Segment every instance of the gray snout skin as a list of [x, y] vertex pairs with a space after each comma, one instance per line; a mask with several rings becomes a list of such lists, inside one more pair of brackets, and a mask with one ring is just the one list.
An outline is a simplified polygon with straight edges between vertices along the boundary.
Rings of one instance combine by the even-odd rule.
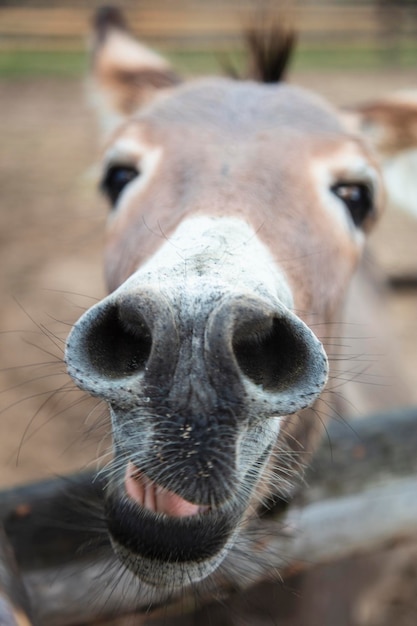
[[112, 294], [86, 312], [74, 326], [67, 341], [66, 358], [69, 374], [80, 388], [108, 402], [112, 419], [114, 458], [110, 468], [106, 497], [108, 528], [113, 545], [122, 562], [143, 580], [152, 584], [182, 586], [206, 577], [216, 568], [233, 546], [242, 523], [256, 500], [256, 492], [279, 435], [281, 418], [311, 405], [324, 387], [327, 377], [327, 360], [321, 344], [309, 328], [282, 304], [246, 294], [225, 293], [191, 303], [184, 298], [172, 302], [165, 294], [146, 288]]

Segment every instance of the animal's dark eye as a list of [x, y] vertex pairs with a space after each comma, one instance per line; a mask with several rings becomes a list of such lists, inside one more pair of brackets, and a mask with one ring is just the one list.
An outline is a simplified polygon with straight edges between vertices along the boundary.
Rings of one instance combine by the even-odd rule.
[[331, 187], [331, 191], [343, 201], [351, 215], [353, 221], [356, 226], [360, 227], [366, 218], [374, 209], [374, 201], [372, 188], [368, 184], [360, 182], [351, 182], [347, 183], [344, 182], [335, 184]]
[[133, 166], [121, 165], [114, 165], [108, 169], [101, 183], [100, 187], [103, 192], [109, 199], [113, 207], [117, 203], [118, 198], [124, 187], [139, 175], [139, 172], [137, 168]]

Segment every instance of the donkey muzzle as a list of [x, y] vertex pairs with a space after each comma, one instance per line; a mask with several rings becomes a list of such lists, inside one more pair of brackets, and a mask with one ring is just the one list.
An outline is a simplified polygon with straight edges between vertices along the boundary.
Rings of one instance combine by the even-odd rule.
[[[150, 288], [115, 292], [86, 312], [75, 325], [68, 339], [66, 357], [69, 373], [79, 387], [109, 402], [112, 417], [116, 470], [112, 470], [107, 489], [107, 513], [110, 536], [121, 559], [143, 579], [153, 582], [152, 563], [164, 562], [171, 578], [175, 567], [179, 568], [176, 576], [195, 579], [203, 578], [226, 554], [240, 520], [244, 518], [279, 432], [279, 418], [309, 406], [322, 390], [327, 378], [327, 360], [320, 342], [306, 325], [282, 304], [265, 300], [253, 295], [229, 293], [192, 306], [183, 299], [183, 307]], [[159, 566], [157, 578], [162, 581]]]

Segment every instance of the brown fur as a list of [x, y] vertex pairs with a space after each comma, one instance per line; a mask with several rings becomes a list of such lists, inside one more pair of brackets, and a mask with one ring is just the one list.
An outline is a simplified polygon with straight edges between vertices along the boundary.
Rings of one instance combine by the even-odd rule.
[[387, 100], [362, 104], [355, 109], [356, 113], [360, 115], [361, 119], [360, 123], [364, 133], [368, 134], [378, 150], [381, 154], [388, 155], [395, 154], [403, 150], [414, 148], [417, 146], [417, 102], [407, 102], [406, 99], [403, 101]]

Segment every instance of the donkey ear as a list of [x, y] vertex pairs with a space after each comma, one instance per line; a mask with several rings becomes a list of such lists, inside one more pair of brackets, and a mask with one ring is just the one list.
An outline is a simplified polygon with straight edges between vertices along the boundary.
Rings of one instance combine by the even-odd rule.
[[417, 90], [398, 92], [377, 101], [367, 103], [357, 106], [348, 113], [346, 117], [349, 121], [351, 126], [373, 146], [378, 156], [382, 166], [384, 181], [390, 203], [416, 216], [417, 180]]
[[380, 154], [386, 156], [394, 154], [407, 149], [417, 148], [417, 90], [411, 90], [395, 93], [380, 100], [359, 105], [351, 111], [357, 116], [360, 131], [368, 138]]
[[165, 59], [137, 41], [129, 32], [124, 19], [120, 11], [113, 7], [103, 7], [97, 12], [93, 21], [92, 46], [92, 76], [95, 89], [108, 113], [121, 117], [130, 115], [141, 106], [153, 98], [158, 91], [172, 87], [182, 82]]

